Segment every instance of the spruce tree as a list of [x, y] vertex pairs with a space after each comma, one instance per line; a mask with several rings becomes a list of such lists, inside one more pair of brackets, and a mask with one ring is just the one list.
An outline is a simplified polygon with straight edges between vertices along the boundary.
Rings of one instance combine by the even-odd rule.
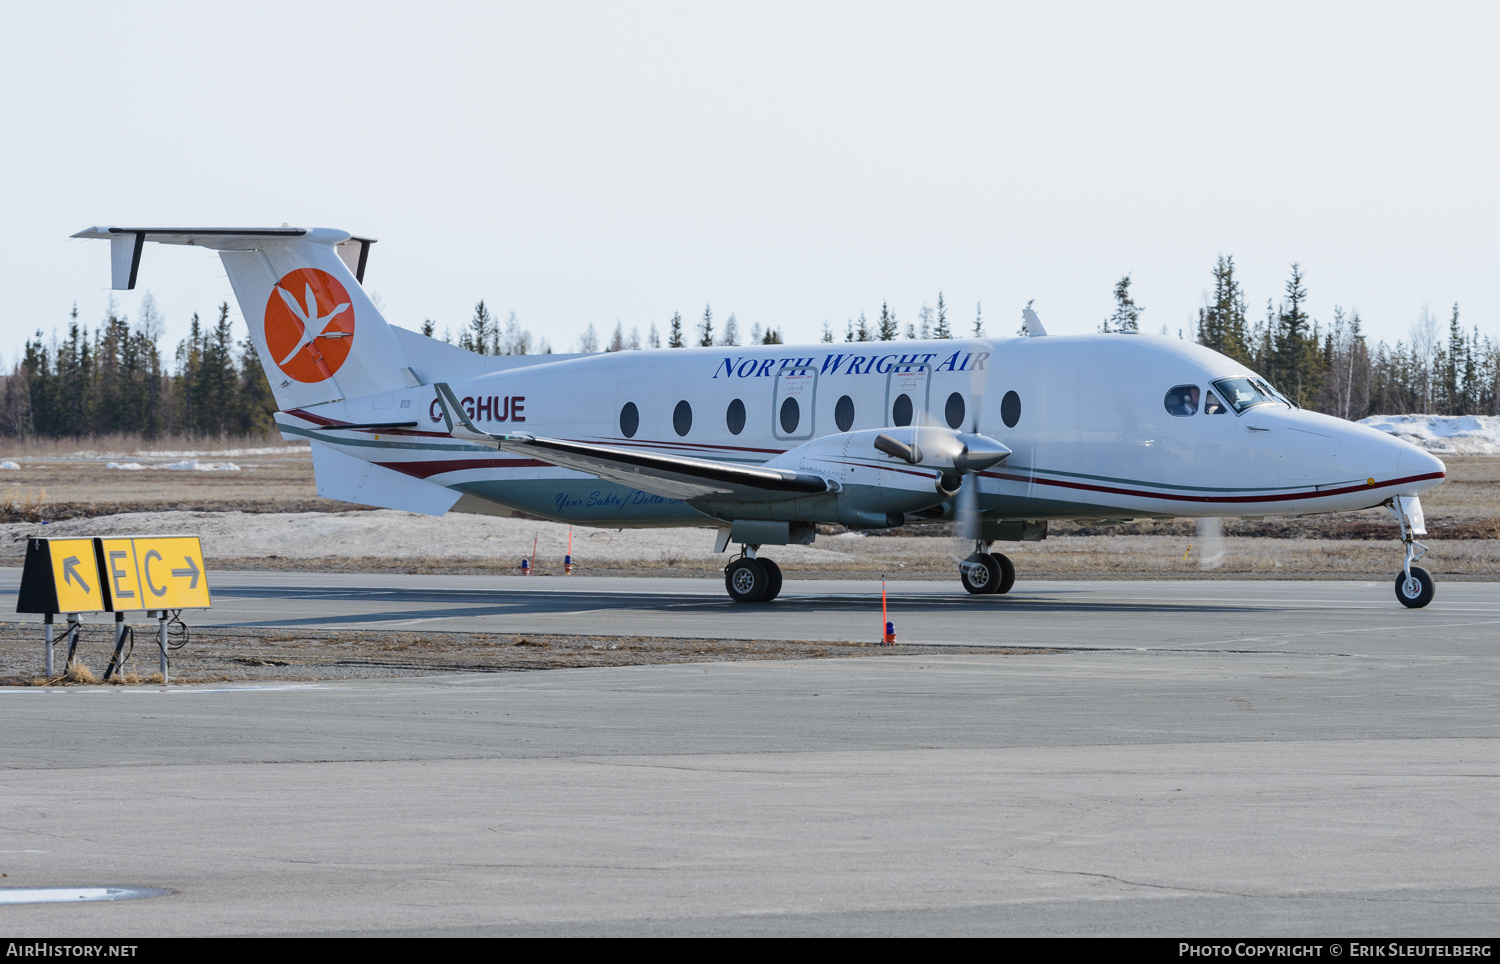
[[1214, 290], [1211, 303], [1199, 310], [1198, 331], [1198, 343], [1244, 364], [1250, 364], [1249, 342], [1250, 338], [1244, 296], [1234, 272], [1233, 257], [1220, 254], [1213, 270]]
[[715, 343], [712, 312], [710, 305], [706, 305], [699, 325], [699, 347], [712, 347]]
[[888, 307], [887, 302], [883, 301], [878, 327], [878, 341], [893, 341], [899, 336], [899, 324], [896, 316]]
[[494, 346], [496, 331], [495, 323], [482, 298], [476, 305], [474, 314], [466, 330], [461, 334], [460, 347], [481, 354], [491, 354]]
[[1131, 275], [1126, 273], [1117, 283], [1114, 290], [1116, 308], [1114, 312], [1101, 326], [1102, 332], [1130, 332], [1139, 331], [1139, 319], [1143, 309], [1135, 303], [1130, 293]]
[[940, 291], [937, 296], [936, 321], [934, 332], [934, 337], [940, 339], [952, 339], [952, 333], [948, 323], [945, 302], [943, 293]]
[[669, 333], [668, 348], [680, 348], [685, 347], [685, 341], [681, 315], [679, 312], [674, 312], [669, 328]]
[[1292, 263], [1290, 277], [1286, 283], [1284, 300], [1277, 318], [1272, 370], [1276, 373], [1272, 384], [1300, 406], [1305, 406], [1316, 393], [1321, 366], [1317, 357], [1318, 341], [1305, 307], [1308, 295], [1304, 283], [1304, 276], [1299, 263]]

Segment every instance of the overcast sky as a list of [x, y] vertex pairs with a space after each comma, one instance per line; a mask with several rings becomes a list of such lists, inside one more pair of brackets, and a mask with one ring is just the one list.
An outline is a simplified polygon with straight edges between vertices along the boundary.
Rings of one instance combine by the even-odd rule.
[[[1291, 261], [1303, 264], [1314, 317], [1327, 322], [1335, 304], [1358, 309], [1373, 337], [1395, 341], [1429, 304], [1442, 321], [1459, 301], [1465, 324], [1500, 339], [1500, 286], [1496, 286], [1500, 5], [1486, 4], [757, 3], [17, 4], [0, 5], [4, 315], [0, 354], [7, 368], [30, 332], [64, 326], [72, 303], [94, 324], [110, 298], [107, 244], [66, 239], [88, 225], [291, 225], [336, 227], [379, 238], [365, 279], [397, 325], [461, 329], [479, 298], [567, 351], [587, 325], [664, 328], [675, 310], [695, 324], [705, 305], [804, 342], [888, 301], [905, 323], [943, 290], [953, 319], [966, 330], [980, 301], [990, 334], [1012, 334], [1029, 298], [1052, 332], [1091, 332], [1111, 310], [1113, 284], [1129, 272], [1147, 331], [1190, 329], [1219, 253], [1235, 256], [1254, 315], [1280, 295]], [[131, 315], [148, 289], [166, 316], [169, 345], [184, 335], [188, 317], [234, 299], [216, 257], [203, 251], [155, 245], [145, 252], [138, 290], [119, 295]]]

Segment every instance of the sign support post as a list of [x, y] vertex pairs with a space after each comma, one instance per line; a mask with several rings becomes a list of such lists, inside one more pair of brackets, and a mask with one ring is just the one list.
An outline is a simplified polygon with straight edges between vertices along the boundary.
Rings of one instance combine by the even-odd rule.
[[54, 632], [53, 628], [54, 614], [48, 612], [44, 617], [45, 665], [45, 675], [47, 679], [51, 679], [54, 673]]
[[117, 668], [123, 670], [121, 663], [121, 655], [128, 632], [128, 628], [125, 623], [125, 615], [123, 611], [116, 611], [115, 616], [115, 646], [112, 657], [106, 667], [103, 677], [105, 681], [109, 680]]
[[72, 669], [75, 665], [76, 651], [81, 631], [81, 624], [77, 613], [68, 613], [68, 652], [65, 667], [65, 671]]
[[168, 610], [160, 610], [158, 614], [159, 625], [157, 638], [159, 650], [160, 670], [162, 677], [162, 681], [164, 685], [169, 682], [168, 669], [168, 653], [167, 646], [168, 624]]

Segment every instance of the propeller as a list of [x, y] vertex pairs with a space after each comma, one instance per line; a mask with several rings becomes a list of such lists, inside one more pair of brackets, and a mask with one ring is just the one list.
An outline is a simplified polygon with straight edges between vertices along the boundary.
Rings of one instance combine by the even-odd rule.
[[[967, 431], [957, 430], [937, 422], [925, 408], [910, 431], [909, 442], [889, 433], [879, 433], [872, 442], [877, 450], [914, 465], [921, 464], [941, 469], [935, 483], [939, 494], [952, 498], [959, 541], [971, 545], [978, 539], [980, 524], [977, 474], [1003, 461], [1011, 454], [1011, 450], [1001, 442], [980, 432], [980, 421], [989, 367], [976, 364], [969, 372]], [[957, 561], [964, 565], [972, 549], [966, 548]]]
[[1196, 520], [1198, 544], [1200, 551], [1199, 562], [1200, 568], [1207, 570], [1217, 568], [1223, 564], [1225, 552], [1222, 519], [1218, 517], [1201, 517]]
[[980, 434], [980, 421], [988, 378], [988, 364], [983, 369], [976, 365], [970, 372], [970, 401], [972, 408], [969, 437], [993, 443], [1000, 451], [994, 459], [964, 459], [962, 468], [955, 459], [955, 468], [959, 470], [961, 483], [954, 504], [955, 524], [955, 537], [958, 541], [957, 551], [961, 564], [967, 561], [979, 539], [981, 518], [978, 503], [978, 472], [1004, 460], [1011, 453], [1008, 448]]

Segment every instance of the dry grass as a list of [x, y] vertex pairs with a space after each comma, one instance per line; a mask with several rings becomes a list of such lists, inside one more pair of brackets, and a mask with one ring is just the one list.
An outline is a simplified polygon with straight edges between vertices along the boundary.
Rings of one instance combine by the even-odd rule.
[[[317, 498], [309, 448], [273, 438], [192, 439], [176, 438], [145, 441], [129, 436], [112, 436], [108, 438], [66, 441], [34, 441], [0, 451], [0, 458], [17, 462], [21, 468], [0, 473], [0, 521], [57, 521], [130, 511], [171, 510], [274, 512], [301, 511], [347, 511], [355, 507]], [[165, 465], [195, 457], [214, 462], [232, 462], [241, 470], [208, 472], [166, 469]], [[110, 461], [141, 464], [140, 470], [109, 469]]]

